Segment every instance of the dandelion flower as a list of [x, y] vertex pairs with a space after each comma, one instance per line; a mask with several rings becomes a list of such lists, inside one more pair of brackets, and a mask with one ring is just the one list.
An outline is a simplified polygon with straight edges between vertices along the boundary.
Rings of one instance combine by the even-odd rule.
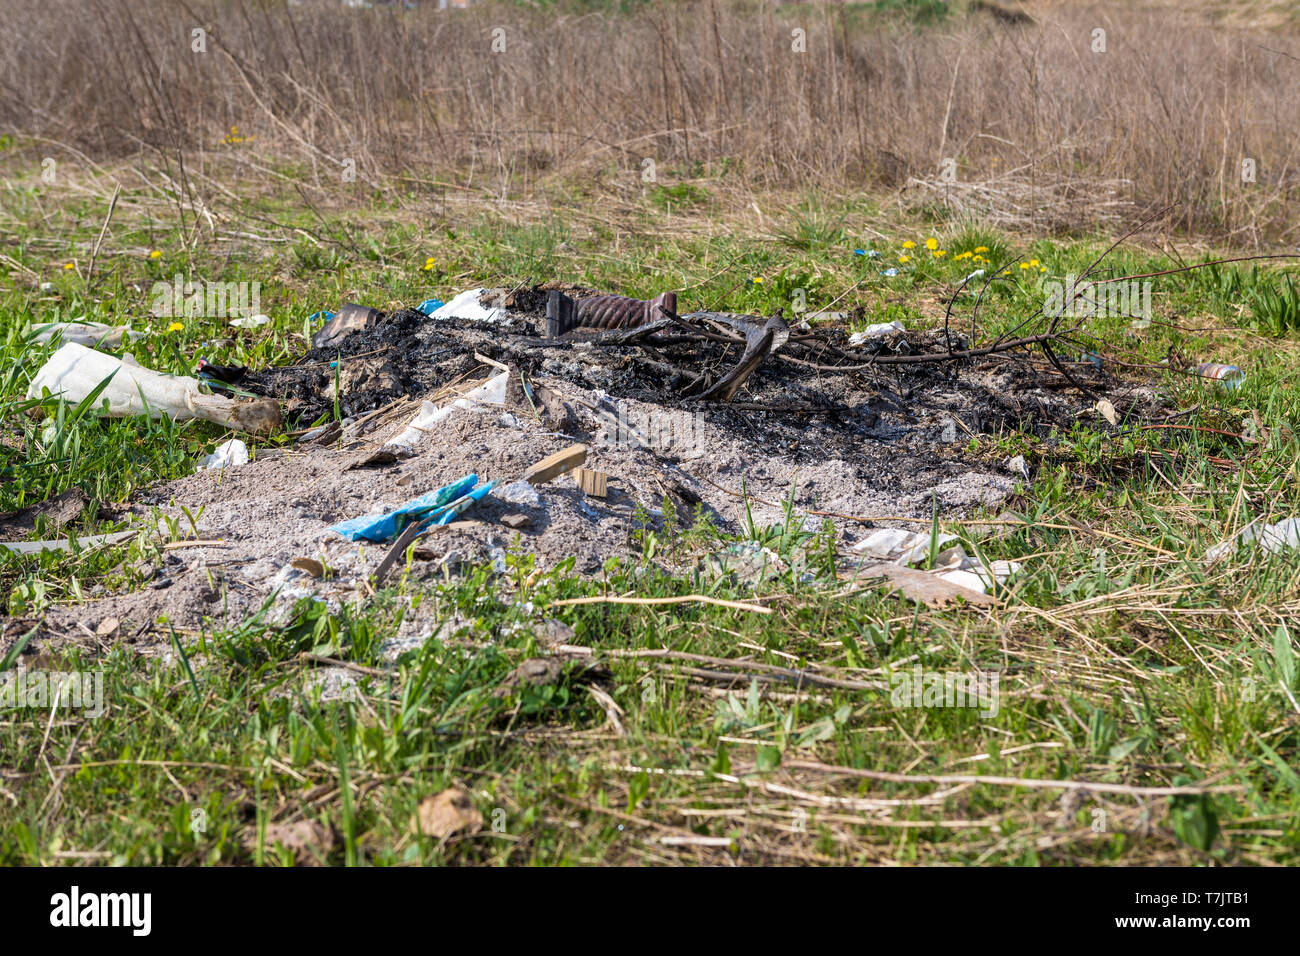
[[915, 248], [916, 243], [911, 240], [907, 240], [902, 243], [902, 248], [907, 249], [911, 249]]
[[1044, 266], [1040, 266], [1039, 269], [1039, 273], [1043, 273], [1047, 272], [1047, 268]]
[[927, 249], [932, 251], [936, 250], [938, 246], [938, 242], [936, 238], [931, 237], [926, 240], [925, 245]]
[[179, 322], [172, 322], [169, 326], [167, 330], [168, 333], [182, 331], [184, 328], [183, 324]]
[[943, 257], [947, 254], [945, 250], [934, 250], [933, 255], [937, 258]]
[[64, 268], [66, 270], [73, 270], [75, 267], [72, 262], [67, 262], [69, 263], [65, 263]]
[[1030, 267], [1028, 263], [1020, 263], [1019, 268], [1022, 270], [1028, 270]]
[[157, 260], [161, 258], [162, 254], [160, 250], [154, 249], [149, 254], [149, 258], [152, 260]]
[[1040, 264], [1039, 259], [1034, 258], [1029, 261], [1028, 265], [1031, 267], [1038, 267]]
[[764, 280], [762, 277], [754, 277], [751, 281], [755, 284], [762, 284]]
[[988, 252], [990, 248], [981, 245], [976, 247], [973, 251], [978, 254]]
[[427, 257], [423, 269], [425, 271], [430, 271], [434, 269], [436, 262], [435, 257]]
[[1001, 273], [1002, 276], [1010, 276], [1011, 274], [1010, 270], [1008, 268], [1007, 270], [1003, 270]]
[[898, 262], [902, 263], [906, 263], [910, 261], [910, 257], [906, 255], [899, 255], [898, 258]]

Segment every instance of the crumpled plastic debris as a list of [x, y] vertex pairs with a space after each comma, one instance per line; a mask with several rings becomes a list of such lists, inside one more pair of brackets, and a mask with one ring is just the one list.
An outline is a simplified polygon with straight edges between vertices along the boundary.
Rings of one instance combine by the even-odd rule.
[[1200, 377], [1217, 381], [1225, 388], [1232, 390], [1241, 386], [1245, 379], [1245, 374], [1238, 366], [1218, 363], [1203, 363], [1187, 370], [1191, 373]]
[[1234, 553], [1239, 545], [1257, 543], [1270, 554], [1280, 554], [1287, 550], [1300, 550], [1300, 518], [1292, 517], [1261, 528], [1256, 527], [1256, 522], [1249, 525], [1236, 535], [1209, 548], [1206, 553], [1206, 563], [1214, 563]]
[[30, 341], [38, 343], [57, 341], [64, 343], [74, 343], [90, 347], [118, 348], [126, 341], [133, 341], [142, 337], [143, 333], [134, 331], [128, 326], [113, 326], [96, 322], [57, 322], [33, 326], [33, 332]]
[[199, 418], [252, 434], [267, 433], [279, 426], [281, 419], [279, 403], [272, 399], [237, 401], [223, 396], [204, 394], [197, 379], [186, 376], [169, 376], [144, 368], [129, 357], [120, 359], [70, 342], [57, 350], [31, 380], [26, 394], [28, 399], [41, 399], [45, 390], [66, 401], [82, 401], [108, 379], [108, 383], [95, 401], [96, 409], [107, 403], [109, 417], [127, 417], [147, 414], [157, 419], [165, 415], [178, 421]]
[[432, 526], [446, 524], [471, 505], [491, 492], [495, 482], [478, 485], [478, 475], [471, 473], [462, 479], [410, 500], [383, 514], [361, 516], [333, 525], [329, 529], [350, 540], [387, 541], [413, 522]]
[[[899, 529], [879, 529], [854, 546], [854, 551], [898, 564], [911, 564], [919, 561], [930, 555], [931, 535], [929, 531], [921, 532], [911, 532]], [[935, 543], [940, 547], [957, 538], [955, 534], [939, 534]]]
[[247, 464], [249, 460], [248, 448], [242, 440], [232, 439], [221, 444], [197, 466], [197, 471], [210, 470], [221, 470]]
[[440, 406], [428, 401], [424, 402], [419, 411], [402, 432], [386, 442], [386, 447], [412, 450], [434, 426], [450, 417], [458, 410], [470, 410], [485, 403], [504, 404], [509, 373], [503, 371], [450, 403]]
[[[998, 560], [986, 565], [966, 553], [961, 545], [957, 544], [938, 552], [931, 573], [942, 579], [974, 591], [987, 594], [994, 583], [1003, 584], [1022, 569], [1018, 562]], [[879, 529], [853, 547], [855, 551], [899, 565], [915, 564], [925, 559], [930, 554], [931, 536], [929, 531], [913, 532], [897, 529]], [[935, 546], [941, 546], [957, 539], [955, 534], [939, 534]]]
[[755, 584], [781, 576], [788, 570], [788, 566], [778, 553], [754, 540], [732, 545], [705, 558], [704, 565], [713, 576], [731, 575], [740, 583]]
[[231, 320], [229, 324], [233, 327], [244, 329], [256, 328], [270, 324], [270, 318], [267, 314], [258, 313], [253, 315], [237, 317]]
[[485, 289], [478, 288], [464, 291], [455, 296], [451, 301], [429, 313], [429, 317], [434, 320], [453, 319], [464, 319], [489, 322], [503, 321], [509, 317], [509, 311], [501, 308], [489, 308], [482, 306], [479, 300]]
[[976, 559], [969, 556], [959, 544], [938, 554], [932, 572], [939, 578], [980, 593], [988, 593], [994, 584], [1002, 585], [1021, 570], [1021, 564], [1013, 561], [997, 560], [986, 566]]
[[850, 335], [848, 341], [850, 345], [860, 345], [870, 341], [886, 337], [895, 333], [905, 331], [905, 327], [901, 321], [895, 320], [888, 323], [880, 323], [869, 325], [864, 329]]

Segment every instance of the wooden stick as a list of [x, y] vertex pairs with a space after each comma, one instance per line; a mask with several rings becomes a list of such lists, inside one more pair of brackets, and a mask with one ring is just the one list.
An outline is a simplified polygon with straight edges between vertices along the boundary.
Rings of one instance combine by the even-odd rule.
[[166, 551], [197, 547], [208, 547], [225, 548], [230, 546], [223, 539], [197, 539], [193, 540], [174, 541], [163, 544], [161, 550]]
[[92, 280], [97, 256], [119, 198], [121, 190], [120, 182], [115, 187], [103, 225], [92, 250], [87, 272], [86, 281], [89, 286]]
[[765, 614], [772, 613], [771, 609], [763, 606], [725, 600], [694, 594], [678, 597], [646, 598], [610, 596], [597, 596], [567, 599], [551, 602], [550, 607], [597, 604], [652, 605], [671, 605], [696, 602], [722, 607]]
[[522, 478], [534, 485], [543, 484], [560, 475], [584, 464], [586, 460], [587, 448], [580, 444], [573, 444], [537, 462], [525, 471]]
[[1171, 787], [1147, 787], [1118, 784], [1099, 783], [1087, 781], [974, 775], [960, 775], [906, 774], [827, 765], [812, 761], [788, 760], [781, 763], [784, 768], [830, 773], [903, 784], [981, 784], [1042, 789], [1081, 790], [1086, 792], [1116, 794], [1146, 797], [1191, 795], [1245, 791], [1245, 785], [1231, 785]]

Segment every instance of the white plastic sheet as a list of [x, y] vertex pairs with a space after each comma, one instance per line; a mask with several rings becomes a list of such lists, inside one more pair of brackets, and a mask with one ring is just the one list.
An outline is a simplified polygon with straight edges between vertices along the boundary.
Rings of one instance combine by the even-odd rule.
[[420, 410], [403, 431], [386, 442], [388, 446], [412, 449], [441, 422], [449, 418], [459, 410], [470, 410], [485, 403], [504, 404], [508, 372], [503, 371], [450, 403], [440, 406], [427, 401], [423, 403]]
[[457, 318], [489, 322], [501, 321], [509, 317], [509, 312], [501, 308], [488, 308], [481, 305], [479, 299], [484, 289], [478, 288], [464, 291], [455, 296], [452, 300], [431, 313], [429, 317], [436, 320]]

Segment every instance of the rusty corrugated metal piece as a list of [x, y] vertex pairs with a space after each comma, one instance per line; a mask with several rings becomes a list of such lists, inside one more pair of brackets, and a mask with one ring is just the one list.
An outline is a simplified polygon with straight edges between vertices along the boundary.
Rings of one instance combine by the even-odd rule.
[[671, 312], [676, 312], [676, 296], [674, 292], [665, 292], [649, 301], [614, 295], [601, 295], [582, 298], [577, 301], [577, 326], [604, 330], [628, 328], [634, 328], [664, 316], [658, 309], [662, 306]]

